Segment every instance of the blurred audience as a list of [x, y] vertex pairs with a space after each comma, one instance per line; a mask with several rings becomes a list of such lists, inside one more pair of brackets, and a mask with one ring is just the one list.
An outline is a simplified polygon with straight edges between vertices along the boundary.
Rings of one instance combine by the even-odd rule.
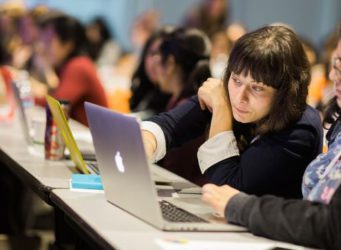
[[230, 42], [231, 42], [231, 46], [242, 36], [247, 33], [247, 29], [246, 28], [243, 24], [239, 23], [231, 23], [226, 29], [227, 36]]
[[158, 11], [154, 10], [148, 10], [136, 18], [133, 24], [131, 31], [131, 40], [133, 47], [134, 51], [138, 53], [139, 54], [144, 46], [149, 37], [160, 27], [160, 14]]
[[144, 12], [135, 19], [133, 23], [131, 28], [130, 39], [131, 46], [132, 48], [130, 52], [123, 53], [118, 62], [116, 66], [117, 71], [121, 74], [130, 78], [131, 78], [136, 68], [138, 61], [141, 56], [142, 50], [146, 42], [151, 35], [159, 29], [160, 25], [160, 13], [155, 10], [149, 10]]
[[[11, 86], [12, 82], [12, 77], [10, 69], [7, 67], [8, 61], [7, 50], [6, 52], [5, 46], [4, 37], [0, 35], [0, 122], [6, 122], [11, 121], [14, 115], [15, 109], [15, 103], [13, 94]], [[2, 34], [1, 30], [0, 34]]]
[[305, 38], [300, 37], [308, 59], [311, 66], [311, 81], [309, 86], [307, 99], [307, 103], [312, 106], [319, 109], [321, 112], [322, 108], [322, 98], [324, 89], [328, 83], [328, 79], [325, 74], [326, 70], [323, 65], [324, 64], [319, 63], [318, 58], [318, 53], [314, 46], [312, 42]]
[[39, 40], [40, 46], [39, 54], [41, 62], [40, 64], [41, 70], [45, 75], [47, 81], [47, 85], [35, 82], [33, 90], [36, 97], [36, 102], [41, 105], [46, 105], [45, 97], [47, 92], [56, 98], [70, 101], [70, 117], [86, 125], [87, 121], [84, 108], [84, 102], [87, 101], [104, 106], [108, 106], [104, 89], [97, 76], [96, 69], [92, 61], [85, 55], [86, 47], [86, 37], [84, 27], [75, 18], [62, 14], [52, 15], [42, 22], [41, 27]]
[[171, 94], [171, 98], [165, 110], [170, 110], [184, 101], [189, 97], [195, 94], [201, 85], [211, 74], [209, 67], [209, 58], [211, 46], [208, 37], [201, 31], [197, 29], [185, 29], [179, 28], [163, 39], [159, 47], [158, 53], [154, 58], [154, 63], [158, 82], [162, 92]]
[[[153, 58], [156, 72], [156, 80], [160, 87], [161, 91], [170, 94], [171, 98], [166, 107], [165, 111], [168, 111], [186, 102], [189, 97], [197, 93], [198, 89], [205, 80], [211, 76], [209, 66], [210, 44], [208, 37], [201, 31], [197, 29], [185, 29], [179, 28], [174, 31], [161, 40], [158, 52]], [[167, 153], [165, 157], [157, 164], [187, 179], [200, 185], [206, 182], [199, 168], [196, 153], [199, 147], [205, 139], [205, 134], [200, 137], [183, 145], [182, 146]]]
[[227, 65], [228, 56], [232, 46], [230, 41], [227, 36], [225, 29], [224, 29], [217, 32], [211, 37], [211, 41], [212, 47], [210, 57], [210, 67], [212, 74], [213, 78], [222, 78], [226, 67]]
[[210, 37], [219, 30], [224, 29], [227, 23], [228, 19], [228, 0], [201, 0], [201, 4], [191, 9], [189, 13], [186, 16], [183, 25], [185, 27], [196, 28], [200, 29], [206, 33]]
[[20, 19], [18, 23], [18, 34], [20, 38], [20, 43], [13, 53], [13, 57], [12, 64], [15, 68], [28, 70], [31, 73], [35, 74], [34, 63], [36, 51], [36, 46], [39, 34], [39, 24], [45, 16], [50, 10], [46, 6], [40, 5], [32, 9], [27, 11]]
[[121, 53], [121, 50], [119, 46], [115, 41], [105, 20], [101, 17], [96, 17], [86, 28], [86, 33], [89, 44], [89, 48], [88, 49], [89, 55], [94, 62], [96, 62], [97, 66], [115, 65]]
[[333, 56], [332, 55], [338, 42], [338, 35], [337, 37], [338, 31], [337, 33], [338, 28], [334, 28], [331, 32], [327, 37], [323, 43], [322, 48], [320, 55], [320, 62], [323, 66], [324, 71], [323, 69], [325, 79], [327, 79], [326, 83], [321, 90], [321, 100], [318, 106], [322, 109], [328, 102], [333, 96], [334, 92], [333, 84], [329, 79], [329, 72], [331, 71], [332, 63], [331, 58], [333, 58]]
[[156, 68], [154, 57], [159, 53], [159, 47], [166, 35], [173, 31], [175, 29], [170, 26], [165, 26], [153, 34], [151, 36], [146, 42], [141, 55], [139, 64], [136, 70], [133, 75], [131, 88], [132, 96], [130, 100], [130, 107], [132, 112], [143, 112], [143, 118], [147, 118], [147, 117], [157, 113], [165, 111], [166, 106], [169, 100], [170, 96], [169, 94], [162, 93], [159, 88], [157, 81], [157, 77]]
[[12, 64], [12, 56], [14, 52], [21, 44], [21, 40], [18, 32], [19, 28], [19, 21], [24, 14], [25, 10], [22, 4], [12, 2], [8, 2], [0, 5], [0, 28], [4, 49], [8, 57], [6, 59], [7, 63]]

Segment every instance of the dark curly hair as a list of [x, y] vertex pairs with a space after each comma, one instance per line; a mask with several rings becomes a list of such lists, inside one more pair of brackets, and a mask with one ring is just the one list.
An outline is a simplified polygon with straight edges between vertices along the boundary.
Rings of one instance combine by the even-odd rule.
[[[232, 72], [236, 74], [250, 74], [257, 82], [261, 82], [276, 89], [276, 95], [272, 106], [268, 115], [255, 124], [240, 124], [234, 120], [234, 131], [238, 140], [242, 139], [243, 135], [250, 138], [256, 134], [261, 135], [288, 129], [301, 117], [306, 107], [306, 99], [308, 92], [308, 87], [311, 78], [310, 71], [310, 66], [302, 45], [298, 37], [291, 29], [281, 26], [266, 26], [246, 34], [239, 39], [233, 47], [228, 60], [228, 64], [224, 78], [224, 85], [227, 94], [228, 92], [228, 83]], [[250, 127], [253, 132], [250, 136]]]

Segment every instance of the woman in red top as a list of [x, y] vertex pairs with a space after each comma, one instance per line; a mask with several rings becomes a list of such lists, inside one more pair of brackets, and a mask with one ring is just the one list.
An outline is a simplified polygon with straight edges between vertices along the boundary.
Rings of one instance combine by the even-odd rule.
[[40, 45], [41, 64], [47, 85], [43, 86], [35, 87], [36, 103], [40, 105], [46, 105], [45, 96], [47, 92], [56, 98], [70, 101], [70, 117], [86, 125], [87, 121], [84, 108], [84, 101], [91, 102], [103, 106], [108, 106], [104, 89], [100, 82], [96, 72], [96, 68], [90, 59], [84, 55], [86, 41], [84, 29], [80, 23], [75, 19], [69, 16], [62, 15], [52, 17], [48, 18], [41, 24]]

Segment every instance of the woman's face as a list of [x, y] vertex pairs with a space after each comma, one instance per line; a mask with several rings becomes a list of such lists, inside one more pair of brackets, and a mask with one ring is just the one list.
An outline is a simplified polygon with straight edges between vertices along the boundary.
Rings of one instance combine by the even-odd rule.
[[159, 48], [161, 41], [161, 39], [157, 39], [153, 42], [152, 43], [147, 51], [144, 63], [145, 65], [145, 69], [144, 69], [148, 77], [152, 83], [156, 83], [158, 81], [158, 77], [156, 67], [156, 61], [158, 54]]
[[249, 73], [246, 77], [244, 74], [237, 75], [232, 72], [228, 84], [228, 89], [230, 101], [232, 109], [232, 113], [235, 120], [242, 123], [252, 123], [256, 122], [260, 120], [268, 115], [272, 106], [274, 98], [277, 90], [260, 82], [256, 82]]
[[65, 43], [61, 42], [57, 35], [52, 27], [47, 27], [41, 31], [40, 40], [40, 52], [42, 56], [43, 56], [47, 63], [54, 67], [57, 67], [61, 65], [61, 64], [67, 57], [71, 52], [72, 48], [72, 46], [71, 42], [67, 42]]
[[182, 86], [180, 74], [178, 66], [175, 62], [174, 56], [170, 55], [163, 64], [163, 61], [162, 63], [161, 55], [159, 54], [155, 56], [155, 68], [157, 79], [158, 86], [159, 86], [162, 92], [174, 95], [178, 94], [181, 92]]
[[338, 105], [341, 109], [341, 40], [339, 40], [338, 45], [336, 49], [332, 54], [331, 63], [331, 68], [329, 73], [329, 77], [331, 81], [332, 81], [334, 85], [334, 89], [337, 102]]

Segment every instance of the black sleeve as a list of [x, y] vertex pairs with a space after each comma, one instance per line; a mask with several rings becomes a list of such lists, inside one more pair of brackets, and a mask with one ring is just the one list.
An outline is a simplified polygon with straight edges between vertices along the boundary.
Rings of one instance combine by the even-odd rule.
[[301, 184], [304, 171], [306, 167], [316, 156], [315, 150], [317, 137], [313, 130], [307, 129], [305, 126], [297, 128], [290, 132], [284, 132], [262, 137], [250, 145], [240, 156], [228, 158], [217, 163], [205, 171], [205, 175], [210, 182], [219, 185], [227, 184], [244, 192], [257, 195], [270, 194], [288, 198], [301, 198]]
[[287, 200], [273, 196], [266, 196], [260, 197], [246, 195], [241, 193], [232, 198], [225, 210], [225, 216], [229, 222], [241, 225], [246, 227], [254, 234], [260, 236], [264, 236], [272, 239], [316, 248], [331, 249], [341, 249], [341, 215], [341, 187], [339, 187], [329, 205], [300, 200]]
[[205, 131], [210, 122], [211, 116], [210, 112], [206, 110], [205, 111], [201, 110], [197, 96], [194, 96], [182, 104], [172, 110], [168, 112], [162, 113], [148, 120], [158, 124], [164, 132], [166, 140], [166, 146], [167, 150], [173, 147], [177, 147], [192, 139], [194, 139], [202, 135]]

